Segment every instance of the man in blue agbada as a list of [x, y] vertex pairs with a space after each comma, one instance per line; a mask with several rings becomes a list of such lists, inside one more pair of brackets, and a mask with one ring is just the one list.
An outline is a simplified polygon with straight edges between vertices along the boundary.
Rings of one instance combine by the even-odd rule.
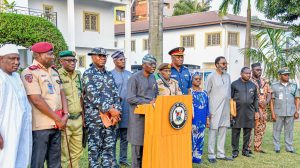
[[122, 119], [120, 123], [119, 122], [119, 127], [117, 131], [117, 135], [120, 139], [120, 153], [119, 157], [120, 157], [119, 161], [121, 166], [130, 166], [130, 165], [127, 161], [127, 150], [128, 146], [127, 135], [128, 122], [129, 118], [129, 104], [126, 100], [127, 92], [127, 85], [128, 81], [132, 74], [129, 71], [125, 70], [126, 59], [123, 52], [121, 51], [117, 51], [112, 54], [113, 61], [115, 65], [115, 67], [111, 72], [113, 76], [118, 89], [119, 94], [121, 99], [122, 113]]
[[184, 65], [183, 67], [184, 55], [185, 48], [183, 47], [178, 47], [176, 48], [175, 48], [170, 51], [169, 52], [169, 56], [170, 54], [172, 58], [171, 77], [172, 78], [178, 81], [178, 84], [181, 90], [184, 95], [187, 95], [188, 93], [189, 88], [191, 88], [191, 76], [188, 69]]
[[[97, 168], [101, 167], [106, 168], [112, 168], [117, 167], [116, 160], [114, 154], [114, 148], [116, 141], [116, 126], [115, 126], [120, 119], [120, 113], [121, 109], [120, 98], [118, 93], [118, 89], [114, 81], [112, 73], [106, 70], [105, 66], [107, 59], [107, 54], [105, 49], [101, 48], [94, 48], [89, 54], [92, 58], [92, 63], [91, 67], [84, 72], [83, 77], [83, 94], [85, 106], [85, 119], [86, 125], [88, 132], [88, 152], [89, 166], [93, 168]], [[111, 121], [110, 126], [104, 124], [109, 122], [107, 121]], [[100, 117], [100, 113], [104, 117]], [[98, 160], [101, 158], [101, 161]]]

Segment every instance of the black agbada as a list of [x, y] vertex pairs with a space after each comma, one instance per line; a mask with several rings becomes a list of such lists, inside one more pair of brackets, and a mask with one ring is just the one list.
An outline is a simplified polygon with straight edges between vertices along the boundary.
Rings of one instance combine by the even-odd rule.
[[255, 84], [250, 81], [245, 82], [244, 83], [240, 77], [238, 80], [234, 81], [231, 85], [231, 96], [236, 102], [237, 114], [238, 115], [232, 119], [236, 122], [235, 123], [232, 128], [254, 128], [255, 122], [255, 112], [258, 112], [258, 99], [257, 90]]

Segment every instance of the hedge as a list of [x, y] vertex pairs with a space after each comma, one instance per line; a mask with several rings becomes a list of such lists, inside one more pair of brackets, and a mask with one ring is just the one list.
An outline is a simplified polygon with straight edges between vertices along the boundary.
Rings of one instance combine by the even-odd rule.
[[7, 13], [0, 13], [0, 44], [11, 43], [28, 48], [37, 42], [46, 41], [54, 44], [54, 53], [57, 57], [59, 52], [68, 48], [66, 43], [61, 33], [57, 28], [57, 27], [47, 20], [43, 18], [39, 17], [19, 14]]

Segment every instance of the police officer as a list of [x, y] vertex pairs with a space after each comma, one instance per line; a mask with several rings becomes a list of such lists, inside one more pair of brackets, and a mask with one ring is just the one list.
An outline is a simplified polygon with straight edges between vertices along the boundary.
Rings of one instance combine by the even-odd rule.
[[159, 95], [163, 95], [167, 96], [172, 95], [182, 95], [182, 93], [177, 81], [174, 79], [170, 78], [171, 72], [171, 65], [167, 63], [162, 63], [158, 68], [159, 72], [157, 75], [156, 80], [158, 87]]
[[[63, 67], [58, 70], [59, 74], [62, 81], [62, 85], [68, 102], [68, 107], [70, 115], [66, 127], [65, 131], [62, 132], [62, 167], [70, 167], [71, 164], [73, 168], [79, 168], [79, 161], [83, 150], [82, 145], [82, 134], [83, 136], [82, 127], [82, 89], [80, 71], [75, 70], [77, 60], [75, 57], [77, 53], [70, 51], [66, 50], [59, 53], [60, 59], [60, 63]], [[71, 163], [70, 163], [69, 152], [71, 157]], [[69, 143], [69, 148], [68, 146]]]
[[184, 95], [187, 95], [188, 93], [189, 88], [191, 88], [191, 76], [188, 69], [184, 65], [183, 67], [184, 55], [185, 48], [183, 47], [178, 47], [176, 48], [175, 48], [170, 51], [169, 50], [169, 55], [171, 55], [172, 62], [171, 73], [171, 78], [172, 78], [178, 81], [179, 86], [181, 90]]
[[[114, 148], [116, 141], [116, 125], [120, 118], [121, 105], [120, 104], [120, 98], [118, 93], [118, 89], [114, 81], [113, 76], [110, 72], [105, 69], [105, 65], [107, 60], [107, 54], [105, 48], [93, 48], [91, 52], [87, 54], [92, 57], [92, 64], [90, 68], [85, 71], [82, 78], [83, 86], [83, 95], [85, 107], [85, 121], [88, 132], [88, 155], [89, 163], [90, 167], [95, 168], [101, 167], [106, 168], [110, 168], [117, 167], [116, 160], [114, 156]], [[99, 162], [100, 157], [101, 161]], [[110, 123], [108, 122], [113, 121]]]
[[47, 160], [47, 167], [52, 168], [61, 168], [61, 134], [60, 130], [65, 127], [68, 117], [68, 113], [67, 102], [57, 70], [52, 67], [54, 63], [53, 45], [47, 42], [40, 42], [33, 45], [31, 48], [34, 60], [32, 65], [25, 69], [22, 73], [22, 78], [27, 94], [32, 105], [32, 114], [33, 144], [31, 164], [31, 168], [39, 168], [44, 167], [45, 160]]
[[272, 117], [273, 122], [274, 120], [273, 129], [273, 138], [274, 148], [276, 153], [280, 153], [280, 135], [283, 126], [284, 128], [285, 148], [287, 152], [295, 153], [293, 146], [293, 139], [294, 119], [299, 119], [299, 93], [297, 85], [293, 83], [289, 82], [289, 77], [290, 73], [287, 68], [283, 68], [278, 71], [280, 78], [280, 82], [276, 83], [271, 86], [272, 90], [272, 97], [270, 105], [271, 109]]

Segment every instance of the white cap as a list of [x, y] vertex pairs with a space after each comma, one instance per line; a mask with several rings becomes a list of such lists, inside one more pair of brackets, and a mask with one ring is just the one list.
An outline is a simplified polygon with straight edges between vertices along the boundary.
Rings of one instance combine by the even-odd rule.
[[8, 54], [19, 54], [17, 46], [14, 44], [6, 44], [0, 47], [0, 57], [3, 56], [7, 55]]

